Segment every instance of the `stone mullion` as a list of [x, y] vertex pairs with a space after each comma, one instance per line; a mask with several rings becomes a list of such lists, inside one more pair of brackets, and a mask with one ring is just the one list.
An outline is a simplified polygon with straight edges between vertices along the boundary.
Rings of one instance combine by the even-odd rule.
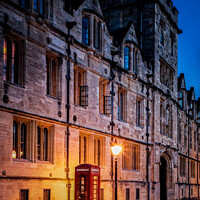
[[130, 48], [130, 56], [129, 54], [130, 61], [129, 62], [130, 66], [130, 70], [132, 73], [134, 69], [133, 68], [133, 62], [134, 62], [133, 58], [134, 58], [133, 54], [134, 52], [133, 45], [131, 45]]
[[90, 31], [89, 36], [89, 44], [91, 47], [94, 46], [92, 47], [96, 46], [94, 44], [93, 38], [94, 38], [93, 32], [94, 34], [94, 27], [93, 29], [94, 25], [93, 26], [94, 22], [94, 16], [93, 15], [89, 16], [90, 21], [89, 19], [90, 23], [89, 30]]

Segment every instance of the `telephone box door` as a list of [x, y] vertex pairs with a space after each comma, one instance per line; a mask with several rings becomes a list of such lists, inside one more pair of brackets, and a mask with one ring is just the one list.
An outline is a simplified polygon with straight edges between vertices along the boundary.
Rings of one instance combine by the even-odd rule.
[[75, 168], [75, 200], [100, 200], [100, 169], [98, 166], [87, 164], [81, 164]]

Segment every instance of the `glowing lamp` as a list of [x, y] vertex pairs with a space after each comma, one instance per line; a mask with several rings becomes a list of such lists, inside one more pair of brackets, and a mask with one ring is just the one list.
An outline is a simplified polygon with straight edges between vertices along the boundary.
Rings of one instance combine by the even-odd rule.
[[12, 158], [16, 158], [16, 151], [13, 150], [12, 153]]
[[120, 145], [116, 144], [115, 143], [112, 147], [111, 145], [111, 150], [114, 156], [118, 156], [122, 150], [122, 147]]

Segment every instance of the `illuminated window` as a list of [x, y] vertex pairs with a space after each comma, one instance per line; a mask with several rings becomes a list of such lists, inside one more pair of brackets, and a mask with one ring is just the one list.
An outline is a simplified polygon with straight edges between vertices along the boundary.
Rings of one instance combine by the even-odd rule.
[[22, 46], [21, 42], [17, 41], [18, 40], [13, 40], [9, 38], [4, 38], [3, 49], [3, 80], [15, 84], [22, 85]]
[[87, 17], [83, 17], [82, 20], [82, 43], [86, 45], [89, 45], [89, 19]]
[[140, 146], [135, 144], [127, 143], [125, 143], [123, 148], [122, 159], [122, 167], [123, 169], [134, 170], [140, 170]]
[[128, 47], [124, 47], [124, 69], [129, 70], [130, 68], [130, 48]]
[[46, 56], [46, 91], [47, 95], [57, 98], [58, 98], [59, 84], [59, 73], [58, 60], [54, 58], [51, 57], [53, 56]]
[[79, 164], [81, 164], [91, 162], [99, 166], [103, 166], [104, 162], [103, 158], [104, 154], [104, 139], [105, 138], [83, 133], [80, 133], [79, 138]]
[[19, 158], [26, 159], [28, 158], [27, 153], [28, 146], [27, 135], [27, 125], [24, 123], [18, 123], [17, 121], [13, 121], [13, 145], [12, 158]]
[[102, 142], [99, 138], [95, 138], [94, 141], [94, 164], [100, 166], [101, 166], [102, 162], [101, 160], [102, 154], [101, 156], [102, 152], [102, 148], [101, 150], [102, 146]]
[[48, 130], [47, 128], [43, 128], [41, 129], [38, 125], [37, 130], [37, 156], [38, 160], [48, 161], [49, 160], [48, 157], [48, 143], [49, 135]]

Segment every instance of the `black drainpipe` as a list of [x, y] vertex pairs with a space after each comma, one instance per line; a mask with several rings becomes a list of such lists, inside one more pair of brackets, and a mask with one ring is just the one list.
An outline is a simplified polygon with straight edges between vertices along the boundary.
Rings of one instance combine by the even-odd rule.
[[146, 155], [146, 174], [147, 190], [147, 200], [150, 200], [150, 190], [149, 175], [149, 110], [150, 112], [149, 105], [149, 88], [148, 84], [149, 85], [151, 84], [149, 80], [150, 77], [152, 77], [152, 74], [147, 74], [147, 84], [148, 82], [147, 88], [147, 93], [146, 91], [147, 99], [146, 115], [146, 136], [147, 140]]
[[70, 132], [68, 124], [69, 126], [69, 118], [70, 102], [70, 98], [69, 94], [70, 90], [69, 91], [70, 85], [70, 78], [71, 80], [70, 73], [70, 62], [71, 56], [70, 58], [71, 53], [70, 49], [70, 45], [72, 42], [72, 37], [70, 35], [70, 30], [77, 24], [74, 20], [73, 22], [66, 22], [66, 25], [68, 29], [67, 42], [67, 73], [66, 77], [67, 81], [67, 102], [66, 106], [67, 112], [67, 129], [66, 127], [67, 142], [66, 146], [67, 150], [66, 155], [67, 153], [66, 162], [66, 170], [67, 188], [68, 188], [67, 195], [67, 199], [70, 200], [70, 190], [71, 186], [69, 174], [70, 169], [69, 168], [69, 140]]
[[[114, 89], [114, 80], [115, 76], [114, 71], [115, 62], [114, 61], [114, 56], [120, 53], [118, 52], [120, 51], [111, 51], [112, 58], [110, 72], [111, 89], [110, 93], [111, 95], [111, 120], [110, 124], [111, 128], [111, 135], [115, 134], [114, 133], [114, 125], [115, 127], [114, 118], [114, 98], [115, 94]], [[111, 154], [111, 180], [113, 181], [114, 176], [113, 169], [113, 154]], [[113, 142], [113, 137], [111, 137], [111, 146]]]

